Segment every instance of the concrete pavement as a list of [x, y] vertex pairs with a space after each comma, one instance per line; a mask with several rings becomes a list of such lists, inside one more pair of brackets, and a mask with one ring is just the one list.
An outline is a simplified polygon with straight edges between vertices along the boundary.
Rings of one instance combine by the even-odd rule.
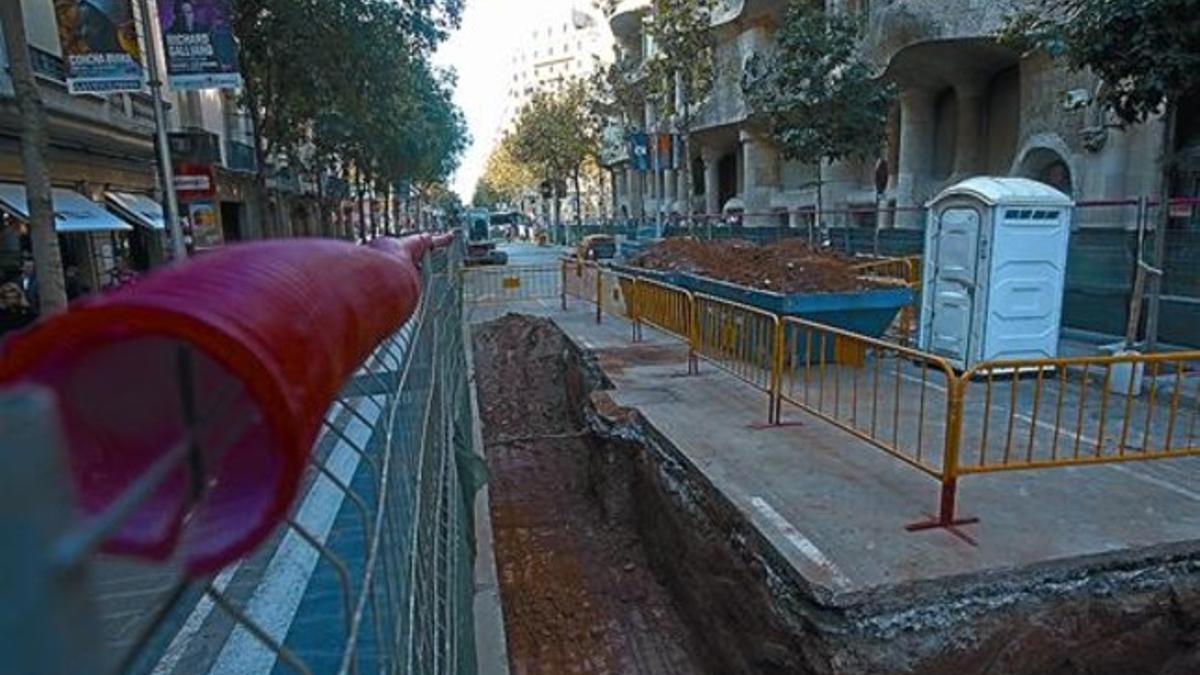
[[785, 427], [765, 427], [766, 395], [706, 364], [698, 377], [686, 377], [686, 352], [684, 346], [647, 328], [647, 343], [631, 345], [627, 322], [610, 317], [597, 326], [591, 306], [574, 300], [564, 313], [553, 299], [473, 309], [476, 321], [515, 311], [552, 317], [581, 347], [594, 351], [615, 387], [610, 396], [617, 404], [634, 408], [754, 524], [808, 581], [821, 588], [832, 602], [874, 590], [905, 587], [915, 583], [1058, 565], [1070, 566], [1102, 559], [1138, 560], [1157, 550], [1200, 550], [1200, 491], [1193, 486], [1200, 459], [1177, 459], [1146, 463], [1012, 472], [965, 477], [960, 488], [961, 513], [981, 518], [980, 524], [965, 528], [975, 545], [945, 530], [910, 533], [904, 525], [929, 518], [937, 507], [938, 484], [920, 472], [826, 422], [793, 408], [785, 413]]

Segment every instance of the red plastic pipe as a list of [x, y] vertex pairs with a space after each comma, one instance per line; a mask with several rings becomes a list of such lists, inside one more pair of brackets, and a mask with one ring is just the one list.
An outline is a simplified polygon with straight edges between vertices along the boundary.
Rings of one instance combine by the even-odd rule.
[[[76, 492], [83, 512], [94, 515], [104, 510], [165, 453], [185, 442], [189, 425], [198, 444], [199, 467], [186, 461], [102, 545], [106, 551], [161, 561], [177, 553], [191, 575], [210, 573], [249, 552], [272, 532], [291, 509], [309, 454], [335, 396], [377, 346], [406, 322], [418, 307], [420, 287], [419, 263], [435, 239], [420, 235], [364, 248], [328, 240], [264, 242], [231, 247], [155, 273], [133, 285], [74, 305], [71, 310], [15, 335], [0, 346], [0, 386], [19, 383], [45, 386], [57, 394]], [[190, 424], [183, 381], [193, 382]], [[203, 490], [196, 490], [194, 469], [201, 470]]]

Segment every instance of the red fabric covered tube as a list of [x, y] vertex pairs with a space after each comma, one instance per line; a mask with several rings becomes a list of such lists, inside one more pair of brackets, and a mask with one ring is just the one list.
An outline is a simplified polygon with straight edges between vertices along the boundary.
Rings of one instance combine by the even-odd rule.
[[56, 392], [63, 417], [72, 473], [82, 508], [92, 514], [102, 511], [157, 459], [187, 438], [181, 385], [181, 353], [189, 352], [197, 416], [195, 437], [202, 452], [206, 489], [199, 502], [192, 502], [187, 461], [104, 544], [106, 551], [161, 560], [178, 551], [190, 574], [210, 573], [252, 550], [283, 520], [295, 497], [306, 462], [334, 396], [381, 341], [399, 329], [419, 305], [420, 277], [413, 265], [429, 244], [411, 240], [397, 242], [412, 258], [328, 240], [269, 242], [232, 247], [153, 274], [137, 284], [82, 303], [0, 345], [0, 385], [19, 382], [43, 385]]

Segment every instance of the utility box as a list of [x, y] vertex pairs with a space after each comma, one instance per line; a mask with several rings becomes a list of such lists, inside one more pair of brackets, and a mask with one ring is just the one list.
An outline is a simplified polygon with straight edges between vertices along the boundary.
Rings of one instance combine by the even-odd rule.
[[919, 344], [922, 349], [942, 357], [959, 370], [966, 371], [985, 361], [1056, 358], [1060, 336], [1068, 248], [1074, 204], [1070, 197], [1045, 184], [1022, 178], [976, 177], [954, 185], [929, 202]]

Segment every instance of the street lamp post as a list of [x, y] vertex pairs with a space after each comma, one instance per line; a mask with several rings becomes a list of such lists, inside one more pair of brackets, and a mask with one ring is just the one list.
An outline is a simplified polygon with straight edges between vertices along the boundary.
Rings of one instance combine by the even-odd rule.
[[175, 190], [173, 170], [166, 128], [166, 117], [161, 95], [162, 89], [156, 44], [152, 32], [152, 16], [149, 10], [148, 0], [139, 0], [139, 10], [142, 18], [148, 76], [148, 84], [152, 101], [156, 131], [156, 142], [160, 177], [164, 198], [164, 212], [167, 229], [170, 235], [174, 260], [178, 262], [187, 258], [187, 250], [183, 232], [179, 217], [179, 206]]

